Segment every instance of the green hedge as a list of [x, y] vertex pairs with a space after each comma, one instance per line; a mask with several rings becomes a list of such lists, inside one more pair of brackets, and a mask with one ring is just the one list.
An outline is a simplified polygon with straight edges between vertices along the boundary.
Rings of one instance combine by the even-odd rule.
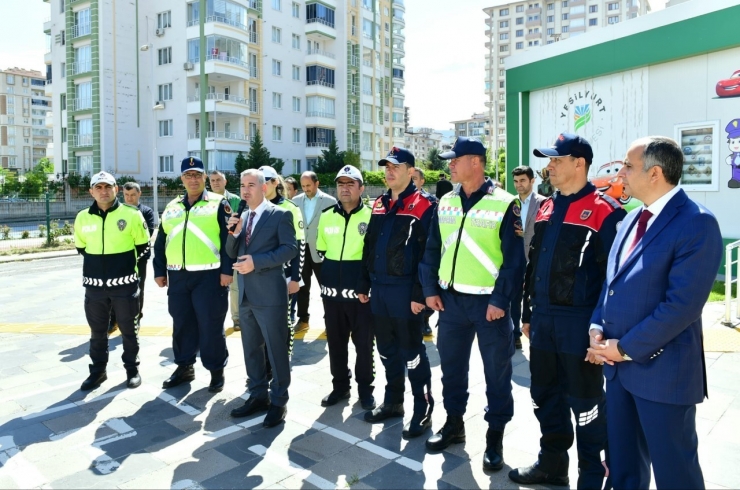
[[[383, 170], [377, 171], [362, 171], [362, 173], [365, 185], [370, 186], [385, 186], [384, 176], [385, 174]], [[432, 185], [438, 183], [440, 171], [434, 170], [428, 170], [422, 169], [425, 176], [425, 183], [428, 185]], [[331, 186], [333, 183], [336, 176], [335, 174], [319, 174], [317, 175], [322, 187]], [[485, 174], [492, 179], [495, 179], [495, 175], [492, 171]], [[296, 174], [291, 176], [296, 179], [296, 181], [300, 182], [300, 174]], [[505, 185], [505, 181], [501, 183]], [[446, 175], [449, 179], [449, 174]]]

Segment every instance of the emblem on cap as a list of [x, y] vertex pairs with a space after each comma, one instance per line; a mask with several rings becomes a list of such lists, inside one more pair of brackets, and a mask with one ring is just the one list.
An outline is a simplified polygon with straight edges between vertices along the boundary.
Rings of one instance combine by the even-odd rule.
[[349, 173], [350, 171], [350, 166], [346, 166], [343, 170], [345, 173]]
[[565, 139], [566, 138], [562, 135], [564, 134], [560, 134], [558, 138], [559, 141], [564, 141]]
[[117, 221], [117, 227], [118, 227], [120, 231], [122, 231], [126, 228], [127, 224], [127, 221], [123, 219], [121, 219]]
[[190, 165], [191, 167], [194, 166], [194, 158], [192, 157], [190, 157]]

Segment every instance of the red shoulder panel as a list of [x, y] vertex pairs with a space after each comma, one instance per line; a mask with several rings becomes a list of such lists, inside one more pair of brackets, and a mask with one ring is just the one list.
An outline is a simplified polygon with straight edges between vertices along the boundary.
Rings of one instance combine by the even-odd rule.
[[577, 226], [584, 226], [598, 233], [604, 221], [615, 209], [613, 205], [613, 200], [609, 201], [605, 199], [599, 192], [594, 192], [572, 203], [569, 207], [564, 220], [565, 223]]
[[398, 211], [398, 215], [412, 216], [417, 219], [421, 220], [425, 212], [432, 207], [432, 203], [418, 191], [408, 196], [403, 200], [404, 208]]
[[554, 209], [554, 203], [552, 198], [547, 198], [542, 204], [537, 213], [535, 222], [545, 221], [549, 221], [551, 215]]

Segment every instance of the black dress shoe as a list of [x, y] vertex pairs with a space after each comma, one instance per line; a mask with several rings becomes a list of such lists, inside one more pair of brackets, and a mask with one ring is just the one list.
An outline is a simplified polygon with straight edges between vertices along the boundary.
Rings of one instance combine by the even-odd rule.
[[274, 427], [278, 425], [284, 421], [287, 411], [287, 407], [283, 406], [279, 407], [277, 406], [271, 405], [267, 413], [263, 422], [263, 427], [268, 428]]
[[483, 456], [483, 469], [490, 471], [498, 471], [502, 469], [504, 465], [503, 452], [503, 439], [504, 435], [503, 431], [497, 431], [489, 428], [486, 435], [486, 449]]
[[404, 427], [402, 432], [402, 436], [408, 439], [417, 437], [421, 435], [429, 428], [431, 428], [432, 424], [431, 417], [426, 414], [414, 414], [412, 418]]
[[127, 388], [131, 389], [136, 388], [140, 386], [142, 381], [138, 370], [134, 371], [127, 371]]
[[333, 390], [330, 394], [323, 398], [321, 402], [321, 406], [325, 407], [332, 406], [336, 404], [341, 400], [348, 399], [350, 398], [350, 390], [342, 391]]
[[378, 407], [365, 413], [364, 418], [365, 421], [371, 423], [376, 423], [392, 417], [404, 417], [404, 411], [403, 404], [395, 404], [387, 405], [383, 403]]
[[195, 379], [195, 375], [193, 365], [184, 365], [182, 366], [178, 366], [174, 373], [168, 379], [163, 382], [163, 389], [171, 388], [179, 385], [183, 383], [192, 381]]
[[448, 415], [445, 424], [441, 430], [426, 441], [426, 446], [429, 451], [442, 451], [452, 444], [465, 442], [466, 438], [464, 424], [462, 417]]
[[103, 372], [91, 373], [89, 376], [82, 384], [80, 388], [81, 391], [89, 391], [98, 387], [105, 381], [107, 380], [107, 375], [106, 371], [101, 371]]
[[268, 410], [271, 406], [269, 398], [258, 398], [250, 397], [242, 406], [232, 410], [230, 414], [233, 417], [243, 417], [251, 415], [258, 412]]
[[360, 401], [362, 409], [370, 411], [376, 408], [376, 402], [374, 396], [370, 395], [365, 397], [361, 397]]
[[422, 330], [422, 332], [424, 336], [430, 336], [433, 334], [432, 329], [428, 322], [428, 321], [423, 325]]
[[225, 380], [223, 373], [223, 369], [217, 370], [211, 370], [211, 381], [209, 385], [208, 391], [214, 393], [221, 392], [224, 386]]
[[516, 337], [515, 340], [515, 347], [517, 350], [521, 350], [522, 348], [522, 342], [520, 337]]
[[541, 470], [539, 467], [539, 461], [531, 466], [514, 469], [510, 471], [508, 475], [511, 480], [517, 483], [525, 485], [544, 484], [548, 484], [558, 486], [569, 486], [569, 478], [566, 473], [563, 475], [554, 475]]

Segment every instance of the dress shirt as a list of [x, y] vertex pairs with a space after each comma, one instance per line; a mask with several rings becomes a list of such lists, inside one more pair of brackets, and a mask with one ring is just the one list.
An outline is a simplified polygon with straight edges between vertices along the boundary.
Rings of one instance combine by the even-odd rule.
[[[643, 205], [641, 211], [647, 210], [651, 212], [652, 216], [647, 224], [645, 233], [655, 221], [657, 217], [662, 211], [666, 205], [678, 192], [681, 189], [677, 186], [659, 198], [654, 203], [647, 207]], [[620, 265], [627, 259], [630, 246], [628, 245], [632, 243], [637, 232], [637, 224], [635, 224], [620, 245], [615, 242], [613, 246], [621, 246], [620, 257], [619, 261]], [[596, 329], [603, 332], [603, 329], [601, 325], [591, 324], [590, 329]]]
[[304, 219], [306, 223], [310, 221], [313, 216], [319, 197], [318, 191], [315, 196], [311, 200], [306, 194], [303, 203], [303, 208], [304, 206], [303, 213]]
[[523, 230], [526, 229], [526, 221], [528, 213], [528, 210], [533, 199], [534, 192], [532, 190], [527, 197], [528, 198], [523, 199], [519, 196], [521, 214], [522, 228]]
[[242, 228], [239, 233], [234, 235], [236, 237], [240, 236], [241, 232], [245, 230], [248, 224], [249, 214], [253, 211], [256, 213], [252, 221], [252, 232], [254, 232], [256, 225], [267, 206], [268, 200], [264, 199], [254, 210], [248, 208], [241, 216], [243, 223]]

